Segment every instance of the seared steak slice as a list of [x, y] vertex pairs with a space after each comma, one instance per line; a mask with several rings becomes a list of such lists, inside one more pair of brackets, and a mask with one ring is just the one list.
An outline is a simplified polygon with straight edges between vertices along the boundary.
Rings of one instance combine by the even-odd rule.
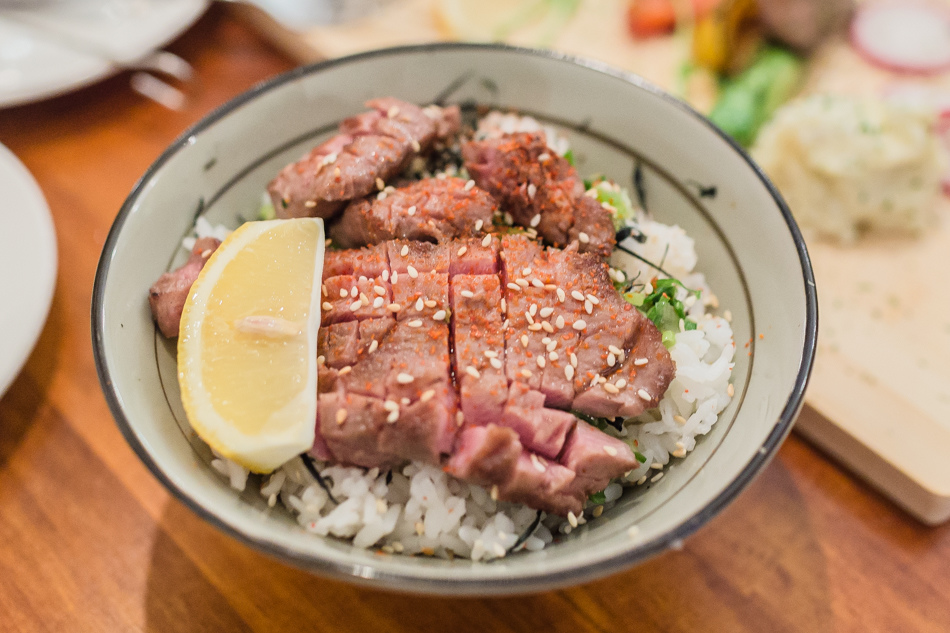
[[577, 240], [582, 252], [592, 252], [605, 257], [609, 256], [615, 243], [611, 214], [591, 199], [585, 200], [583, 183], [567, 160], [553, 153], [547, 145], [544, 133], [509, 133], [502, 137], [468, 142], [463, 147], [463, 156], [467, 170], [478, 186], [492, 194], [512, 217], [516, 225], [533, 228], [548, 243], [561, 248]]
[[175, 271], [163, 273], [149, 291], [149, 303], [152, 315], [163, 335], [169, 338], [178, 337], [182, 311], [191, 287], [208, 259], [221, 243], [216, 238], [199, 238], [195, 243], [188, 261]]
[[499, 486], [499, 498], [506, 501], [525, 504], [530, 507], [565, 516], [568, 512], [581, 513], [586, 498], [574, 487], [575, 472], [554, 461], [549, 461], [535, 454], [524, 451], [519, 458], [511, 478]]
[[349, 204], [340, 218], [329, 227], [329, 234], [336, 244], [349, 248], [394, 239], [436, 241], [473, 235], [491, 226], [496, 206], [493, 198], [484, 191], [470, 185], [464, 180], [457, 178], [430, 178], [381, 194], [376, 198], [358, 200]]
[[574, 472], [576, 476], [573, 487], [586, 497], [592, 493], [603, 490], [612, 479], [623, 473], [638, 467], [639, 463], [630, 447], [623, 441], [605, 434], [583, 421], [578, 421], [574, 430], [567, 442], [560, 457], [560, 463]]
[[568, 412], [544, 407], [545, 397], [541, 392], [532, 390], [522, 383], [514, 382], [509, 389], [509, 397], [502, 414], [499, 423], [516, 431], [524, 448], [550, 459], [556, 459], [564, 445], [567, 436], [575, 424], [576, 418]]
[[313, 217], [332, 218], [347, 201], [365, 196], [376, 189], [378, 180], [386, 181], [401, 172], [412, 157], [428, 150], [439, 134], [450, 135], [458, 129], [453, 125], [459, 116], [455, 110], [424, 110], [415, 105], [392, 98], [382, 98], [366, 102], [371, 111], [344, 120], [339, 128], [341, 133], [315, 148], [299, 161], [285, 167], [268, 186], [277, 218]]
[[485, 425], [466, 428], [461, 432], [454, 452], [446, 466], [446, 471], [456, 477], [484, 486], [494, 485], [498, 482], [506, 482], [511, 480], [523, 450], [517, 435], [513, 430], [492, 424]]

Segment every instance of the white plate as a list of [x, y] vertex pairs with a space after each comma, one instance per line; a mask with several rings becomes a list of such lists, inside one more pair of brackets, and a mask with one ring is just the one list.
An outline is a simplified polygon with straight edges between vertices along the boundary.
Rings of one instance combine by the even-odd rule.
[[0, 107], [30, 102], [56, 95], [87, 85], [117, 72], [125, 65], [131, 64], [173, 39], [194, 22], [206, 9], [209, 0], [14, 0], [0, 9]]
[[0, 189], [3, 193], [3, 202], [0, 206], [0, 281], [0, 397], [4, 393], [24, 364], [41, 332], [49, 311], [56, 279], [57, 261], [56, 239], [52, 219], [44, 197], [37, 184], [25, 167], [6, 147], [0, 145]]

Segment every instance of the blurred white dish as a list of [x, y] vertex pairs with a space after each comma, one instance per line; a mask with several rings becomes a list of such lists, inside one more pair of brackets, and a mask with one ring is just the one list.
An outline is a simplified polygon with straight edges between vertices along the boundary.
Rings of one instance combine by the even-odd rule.
[[0, 396], [1, 396], [19, 372], [30, 353], [43, 328], [50, 306], [56, 281], [57, 259], [56, 240], [53, 223], [44, 196], [29, 172], [7, 148], [0, 144], [0, 189], [3, 193], [4, 203], [0, 207], [0, 280]]
[[113, 74], [126, 65], [130, 65], [172, 40], [194, 22], [207, 8], [208, 0], [23, 0], [9, 0], [0, 7], [0, 107], [22, 104], [57, 95], [89, 84]]

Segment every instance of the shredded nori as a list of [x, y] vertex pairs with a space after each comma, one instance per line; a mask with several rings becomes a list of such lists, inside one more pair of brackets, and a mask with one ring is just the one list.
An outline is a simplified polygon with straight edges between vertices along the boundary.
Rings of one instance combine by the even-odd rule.
[[535, 518], [526, 530], [519, 537], [513, 545], [508, 550], [508, 554], [515, 552], [534, 532], [539, 527], [543, 512], [538, 510]]
[[316, 468], [313, 457], [306, 453], [301, 454], [302, 461], [307, 469], [317, 482], [327, 493], [331, 501], [335, 504], [340, 504], [334, 497], [329, 487]]
[[635, 191], [637, 195], [639, 207], [648, 212], [646, 192], [643, 177], [642, 163], [638, 159], [635, 163], [632, 179]]
[[622, 245], [622, 244], [618, 242], [616, 248], [630, 255], [658, 271], [668, 278], [674, 277], [660, 266], [654, 263]]

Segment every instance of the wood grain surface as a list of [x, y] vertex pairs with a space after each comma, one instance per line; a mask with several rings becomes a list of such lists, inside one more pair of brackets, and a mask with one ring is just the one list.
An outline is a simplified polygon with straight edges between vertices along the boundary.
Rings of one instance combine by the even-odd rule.
[[[126, 74], [66, 97], [0, 112], [0, 141], [16, 153], [36, 177], [52, 208], [59, 239], [59, 279], [49, 321], [25, 369], [0, 402], [0, 631], [331, 631], [519, 631], [934, 632], [950, 631], [950, 526], [926, 528], [844, 473], [794, 434], [748, 491], [677, 551], [671, 551], [639, 567], [601, 581], [561, 591], [498, 599], [437, 599], [385, 593], [315, 577], [266, 557], [221, 534], [173, 499], [129, 450], [112, 420], [97, 381], [90, 343], [90, 299], [97, 259], [111, 222], [137, 178], [171, 141], [189, 125], [231, 97], [293, 64], [218, 6], [169, 48], [195, 65], [198, 78], [185, 87], [189, 97], [186, 110], [175, 114], [130, 92]], [[16, 309], [1, 299], [0, 309]]]

